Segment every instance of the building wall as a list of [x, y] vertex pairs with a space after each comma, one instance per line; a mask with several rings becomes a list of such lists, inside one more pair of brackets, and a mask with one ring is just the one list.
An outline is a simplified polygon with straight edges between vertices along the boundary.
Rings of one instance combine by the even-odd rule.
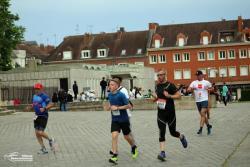
[[[147, 66], [154, 68], [156, 71], [160, 69], [165, 69], [167, 72], [167, 78], [171, 81], [182, 84], [188, 85], [191, 81], [196, 79], [195, 73], [197, 69], [201, 68], [206, 69], [207, 74], [205, 79], [209, 79], [212, 82], [222, 83], [223, 82], [250, 81], [250, 45], [249, 44], [245, 45], [228, 46], [212, 47], [190, 48], [186, 48], [180, 49], [178, 48], [170, 50], [163, 50], [165, 49], [154, 51], [149, 51], [147, 60], [148, 60]], [[174, 71], [178, 69], [182, 70], [185, 69], [191, 69], [191, 79], [184, 79], [174, 80]], [[216, 78], [208, 77], [209, 68], [214, 68], [218, 70], [222, 67], [227, 67], [227, 76], [221, 77], [218, 72]], [[202, 61], [198, 61], [198, 53], [203, 50], [206, 54], [210, 51], [214, 51], [215, 60], [208, 60]], [[150, 58], [153, 54], [158, 56], [162, 54], [166, 56], [166, 63], [162, 63], [150, 64]], [[248, 66], [248, 76], [240, 76], [240, 66]], [[227, 54], [226, 59], [220, 60], [218, 58], [218, 52], [224, 50], [225, 50]], [[236, 76], [229, 77], [228, 67], [236, 67]], [[246, 49], [247, 53], [247, 58], [239, 58], [239, 49]], [[189, 53], [190, 57], [190, 62], [183, 62], [182, 57], [182, 53]], [[181, 62], [173, 62], [173, 55], [178, 52], [181, 56]], [[228, 50], [235, 50], [235, 59], [228, 59]]]

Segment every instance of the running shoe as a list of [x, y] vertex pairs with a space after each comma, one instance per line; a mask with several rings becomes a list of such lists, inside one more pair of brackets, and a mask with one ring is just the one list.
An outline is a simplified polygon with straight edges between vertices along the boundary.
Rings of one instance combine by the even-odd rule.
[[132, 158], [135, 159], [137, 158], [139, 153], [137, 147], [135, 145], [134, 149], [133, 147], [131, 151], [132, 155]]
[[182, 135], [182, 138], [180, 140], [184, 148], [187, 148], [188, 144], [188, 143], [184, 135]]
[[199, 131], [198, 130], [197, 134], [200, 135], [202, 134], [202, 130], [200, 128]]
[[38, 153], [39, 154], [47, 154], [48, 152], [45, 147], [43, 148], [41, 148]]
[[114, 155], [109, 159], [109, 161], [110, 163], [117, 164], [118, 160], [118, 157]]
[[208, 125], [207, 128], [207, 135], [210, 135], [211, 133], [212, 125]]
[[52, 151], [53, 149], [54, 151], [54, 146], [55, 140], [56, 139], [52, 138], [50, 139], [49, 140], [49, 145]]
[[166, 155], [164, 151], [161, 151], [157, 158], [162, 161], [166, 161]]

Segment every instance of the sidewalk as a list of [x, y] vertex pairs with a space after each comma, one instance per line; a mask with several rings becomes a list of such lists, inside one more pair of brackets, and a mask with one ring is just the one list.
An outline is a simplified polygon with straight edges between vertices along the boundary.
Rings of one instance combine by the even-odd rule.
[[[205, 127], [202, 137], [196, 134], [199, 126], [199, 116], [197, 110], [177, 110], [177, 130], [184, 134], [188, 140], [189, 144], [187, 149], [182, 148], [180, 141], [170, 136], [168, 130], [166, 135], [167, 147], [167, 161], [163, 163], [156, 159], [159, 150], [158, 135], [158, 131], [156, 119], [156, 111], [133, 111], [132, 122], [133, 128], [140, 154], [137, 160], [131, 159], [130, 148], [121, 135], [119, 137], [119, 157], [118, 166], [125, 167], [153, 167], [166, 167], [209, 167], [226, 166], [231, 167], [235, 166], [240, 167], [248, 167], [250, 163], [250, 103], [233, 103], [225, 107], [220, 104], [218, 108], [212, 109], [211, 118], [211, 124], [213, 125], [212, 134], [207, 136]], [[50, 116], [48, 124], [47, 132], [55, 137], [59, 145], [59, 152], [55, 155], [51, 152], [47, 155], [37, 155], [37, 151], [39, 150], [39, 146], [34, 135], [33, 122], [33, 113], [18, 112], [14, 114], [0, 117], [0, 167], [39, 167], [43, 166], [50, 167], [74, 167], [104, 167], [111, 166], [108, 162], [111, 144], [110, 125], [110, 112], [50, 112]], [[7, 153], [19, 152], [21, 154], [32, 155], [34, 161], [30, 162], [11, 162], [3, 158]], [[48, 141], [45, 145], [48, 146]]]

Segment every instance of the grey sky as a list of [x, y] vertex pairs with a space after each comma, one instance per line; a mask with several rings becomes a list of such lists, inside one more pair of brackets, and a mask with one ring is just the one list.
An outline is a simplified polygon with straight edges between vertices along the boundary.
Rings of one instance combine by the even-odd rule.
[[118, 27], [125, 27], [125, 31], [130, 31], [143, 30], [147, 29], [149, 22], [156, 22], [162, 25], [177, 23], [204, 22], [209, 21], [217, 21], [223, 18], [227, 20], [237, 19], [240, 14], [243, 18], [250, 18], [250, 0], [11, 0], [11, 12], [19, 14], [21, 20], [17, 22], [26, 28], [25, 39], [28, 40], [35, 40], [40, 43], [51, 44], [58, 44], [62, 41], [64, 36], [78, 34], [83, 34], [87, 32], [97, 33], [102, 32], [111, 32], [116, 31]]

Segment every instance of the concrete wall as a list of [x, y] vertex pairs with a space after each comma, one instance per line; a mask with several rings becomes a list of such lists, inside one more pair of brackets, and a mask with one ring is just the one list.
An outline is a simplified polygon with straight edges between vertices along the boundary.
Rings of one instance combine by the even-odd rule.
[[69, 87], [71, 90], [74, 82], [75, 81], [76, 81], [78, 86], [79, 93], [83, 92], [83, 88], [89, 87], [90, 89], [95, 91], [97, 97], [99, 97], [101, 92], [100, 83], [100, 82], [102, 79], [102, 77], [108, 78], [109, 77], [109, 73], [107, 71], [99, 70], [78, 69], [77, 69], [70, 69], [69, 82], [70, 82]]

